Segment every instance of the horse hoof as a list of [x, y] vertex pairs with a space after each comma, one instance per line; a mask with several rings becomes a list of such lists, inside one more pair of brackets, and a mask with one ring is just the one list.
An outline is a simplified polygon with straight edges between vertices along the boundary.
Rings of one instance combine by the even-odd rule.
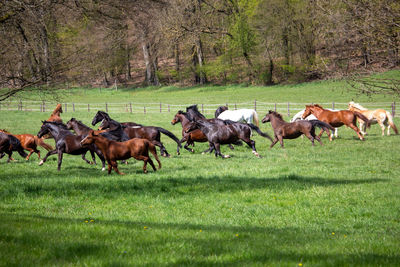
[[224, 155], [223, 159], [224, 158], [231, 158], [231, 156], [229, 155]]
[[41, 160], [38, 165], [41, 166], [42, 166], [44, 162], [42, 161], [44, 160]]
[[[195, 150], [191, 149], [191, 152], [194, 153], [194, 151]], [[204, 153], [203, 152], [203, 154], [204, 154]]]
[[102, 171], [105, 171], [105, 168], [103, 166]]

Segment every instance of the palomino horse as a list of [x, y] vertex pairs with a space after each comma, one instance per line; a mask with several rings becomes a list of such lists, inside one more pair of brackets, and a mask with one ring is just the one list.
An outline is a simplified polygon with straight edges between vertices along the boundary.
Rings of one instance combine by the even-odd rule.
[[329, 130], [334, 130], [334, 128], [328, 124], [324, 122], [317, 120], [300, 120], [293, 122], [288, 123], [283, 120], [282, 116], [278, 113], [270, 110], [265, 116], [262, 120], [262, 123], [271, 122], [272, 127], [274, 131], [275, 140], [272, 143], [270, 147], [272, 148], [279, 140], [282, 148], [284, 147], [283, 143], [283, 139], [293, 139], [297, 138], [303, 134], [307, 136], [310, 140], [314, 147], [314, 138], [322, 144], [320, 137], [315, 135], [315, 126], [319, 127], [324, 130], [329, 134]]
[[[44, 148], [48, 151], [53, 150], [53, 148], [49, 145], [44, 142], [43, 139], [39, 138], [38, 137], [31, 134], [21, 134], [17, 135], [13, 135], [14, 136], [19, 140], [24, 150], [28, 150], [29, 152], [28, 157], [27, 155], [26, 160], [29, 160], [30, 156], [34, 152], [38, 154], [38, 158], [40, 161], [40, 152], [37, 148], [37, 146], [40, 146]], [[3, 129], [4, 130], [0, 130], [0, 131], [9, 135], [12, 135], [12, 134], [7, 131]]]
[[21, 156], [21, 157], [25, 158], [29, 155], [27, 155], [22, 147], [20, 142], [15, 136], [0, 132], [0, 159], [4, 157], [6, 153], [8, 156], [7, 164], [8, 163], [12, 160], [12, 155], [13, 151], [17, 151]]
[[[356, 111], [361, 113], [365, 116], [370, 120], [371, 124], [376, 124], [377, 122], [380, 126], [382, 130], [382, 136], [384, 136], [385, 127], [387, 127], [387, 135], [390, 135], [390, 127], [392, 127], [396, 134], [398, 134], [398, 130], [393, 121], [392, 115], [387, 111], [383, 109], [368, 110], [359, 104], [352, 101], [348, 103], [348, 109], [351, 111]], [[364, 121], [358, 119], [360, 126], [361, 133], [364, 135], [366, 134], [366, 127]]]
[[264, 133], [256, 126], [252, 124], [240, 123], [229, 121], [230, 124], [224, 125], [220, 125], [208, 121], [203, 119], [204, 120], [196, 120], [186, 129], [186, 133], [196, 129], [199, 129], [206, 135], [208, 140], [212, 146], [215, 150], [215, 157], [220, 156], [223, 158], [229, 158], [229, 155], [223, 155], [220, 150], [220, 144], [230, 144], [235, 143], [239, 140], [243, 141], [251, 147], [254, 155], [260, 157], [255, 147], [255, 141], [251, 140], [250, 137], [253, 129], [254, 130], [263, 137], [270, 139], [272, 142], [272, 138], [268, 134]]
[[85, 146], [93, 144], [100, 148], [106, 159], [108, 164], [108, 174], [110, 174], [112, 167], [117, 174], [123, 175], [123, 173], [118, 170], [117, 164], [117, 160], [124, 160], [128, 159], [132, 157], [138, 160], [144, 161], [143, 172], [147, 174], [147, 162], [149, 162], [155, 172], [156, 168], [152, 160], [149, 156], [149, 151], [153, 154], [159, 165], [159, 170], [161, 167], [161, 163], [159, 159], [154, 145], [150, 141], [146, 139], [134, 138], [124, 142], [119, 142], [110, 140], [100, 135], [95, 134], [94, 131], [90, 131], [86, 137], [81, 141], [81, 145]]
[[[362, 119], [367, 125], [368, 128], [370, 124], [369, 119], [359, 112], [354, 112], [347, 110], [341, 110], [333, 112], [325, 109], [321, 106], [317, 104], [313, 105], [307, 105], [304, 113], [302, 117], [303, 119], [312, 114], [319, 120], [327, 123], [336, 128], [345, 125], [353, 129], [357, 134], [360, 140], [365, 140], [356, 124], [357, 117], [358, 118]], [[318, 136], [321, 137], [323, 130], [323, 128]], [[330, 141], [332, 141], [331, 135], [329, 134]]]
[[[244, 109], [232, 110], [228, 110], [228, 107], [224, 106], [218, 108], [215, 113], [217, 119], [218, 118], [224, 120], [229, 120], [237, 122], [254, 123], [258, 128], [259, 126], [258, 115], [256, 111], [253, 109]], [[217, 113], [222, 112], [219, 114]]]
[[82, 155], [82, 159], [85, 160], [88, 164], [92, 164], [84, 156], [88, 150], [90, 151], [94, 164], [95, 162], [94, 152], [98, 155], [101, 160], [103, 164], [103, 170], [105, 170], [105, 161], [101, 151], [94, 146], [82, 147], [80, 143], [85, 136], [83, 135], [75, 135], [70, 132], [65, 124], [57, 122], [52, 122], [44, 121], [37, 135], [39, 138], [46, 134], [50, 132], [55, 139], [56, 147], [54, 150], [48, 152], [44, 158], [40, 161], [39, 166], [43, 165], [43, 164], [47, 159], [50, 155], [58, 154], [58, 171], [60, 171], [63, 157], [63, 153], [74, 155]]

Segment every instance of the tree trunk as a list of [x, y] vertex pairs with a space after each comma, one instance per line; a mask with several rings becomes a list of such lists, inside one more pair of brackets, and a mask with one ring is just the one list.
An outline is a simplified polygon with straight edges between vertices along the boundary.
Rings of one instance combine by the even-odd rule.
[[203, 52], [202, 43], [200, 38], [197, 38], [195, 46], [196, 46], [196, 52], [198, 60], [199, 68], [199, 84], [206, 84], [207, 82], [206, 74], [205, 73], [203, 68], [204, 66], [204, 57]]

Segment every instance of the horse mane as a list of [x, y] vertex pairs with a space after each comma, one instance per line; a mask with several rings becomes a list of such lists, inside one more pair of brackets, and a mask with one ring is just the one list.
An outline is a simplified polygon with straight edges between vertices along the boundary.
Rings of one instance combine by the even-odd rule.
[[[192, 112], [197, 116], [201, 118], [205, 119], [205, 116], [199, 112], [198, 107], [197, 109], [197, 104], [193, 105], [192, 105], [186, 108], [187, 113], [188, 112]], [[187, 118], [190, 120], [191, 120], [188, 116]]]
[[321, 105], [317, 104], [315, 104], [312, 106], [317, 107], [323, 109], [324, 109]]
[[278, 118], [279, 119], [283, 121], [284, 121], [284, 120], [281, 114], [277, 112], [270, 110], [269, 109], [269, 114], [271, 114]]
[[351, 106], [357, 109], [362, 110], [368, 110], [362, 106], [358, 103], [356, 103], [352, 101], [350, 101], [349, 104], [349, 106]]
[[5, 129], [0, 129], [0, 132], [7, 134], [12, 134], [10, 132]]

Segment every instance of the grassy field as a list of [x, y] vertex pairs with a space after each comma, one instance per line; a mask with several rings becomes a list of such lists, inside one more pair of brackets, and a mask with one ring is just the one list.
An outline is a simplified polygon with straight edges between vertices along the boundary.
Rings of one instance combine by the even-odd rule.
[[[285, 140], [285, 150], [277, 146], [269, 150], [269, 140], [255, 135], [256, 147], [262, 158], [256, 158], [247, 146], [236, 147], [234, 152], [223, 146], [223, 153], [229, 153], [233, 158], [225, 159], [199, 153], [208, 146], [196, 143], [194, 155], [184, 150], [179, 156], [174, 154], [177, 145], [167, 137], [161, 137], [172, 157], [161, 159], [163, 168], [156, 172], [142, 173], [142, 162], [130, 160], [128, 165], [120, 165], [120, 170], [128, 174], [123, 176], [101, 172], [101, 166], [87, 165], [77, 156], [64, 155], [62, 169], [58, 173], [56, 156], [51, 157], [43, 166], [39, 166], [36, 154], [26, 163], [18, 154], [13, 155], [18, 161], [7, 164], [3, 158], [0, 162], [0, 266], [20, 265], [159, 266], [202, 266], [207, 265], [244, 266], [400, 266], [400, 153], [400, 136], [396, 135], [382, 137], [378, 126], [374, 124], [364, 142], [358, 140], [353, 130], [343, 127], [339, 129], [339, 138], [331, 142], [323, 136], [324, 147], [317, 144], [313, 147], [308, 139]], [[67, 100], [76, 102], [123, 101], [130, 97], [143, 102], [162, 99], [170, 103], [219, 103], [225, 101], [251, 101], [255, 97], [261, 101], [321, 102], [354, 100], [365, 103], [394, 100], [382, 97], [368, 98], [347, 90], [343, 82], [325, 81], [294, 86], [254, 87], [213, 87], [177, 89], [173, 87], [116, 91], [93, 89], [64, 95]], [[1, 127], [16, 133], [38, 133], [40, 121], [49, 117], [48, 113], [1, 110], [0, 115]], [[180, 136], [182, 127], [170, 125], [175, 110], [170, 113], [148, 114], [110, 113], [118, 121], [131, 121], [163, 127]], [[61, 114], [65, 122], [73, 116], [90, 125], [94, 112], [68, 112]], [[263, 124], [260, 129], [272, 135], [270, 124]], [[384, 75], [400, 75], [398, 71]], [[400, 120], [396, 118], [395, 123], [400, 127]]]

